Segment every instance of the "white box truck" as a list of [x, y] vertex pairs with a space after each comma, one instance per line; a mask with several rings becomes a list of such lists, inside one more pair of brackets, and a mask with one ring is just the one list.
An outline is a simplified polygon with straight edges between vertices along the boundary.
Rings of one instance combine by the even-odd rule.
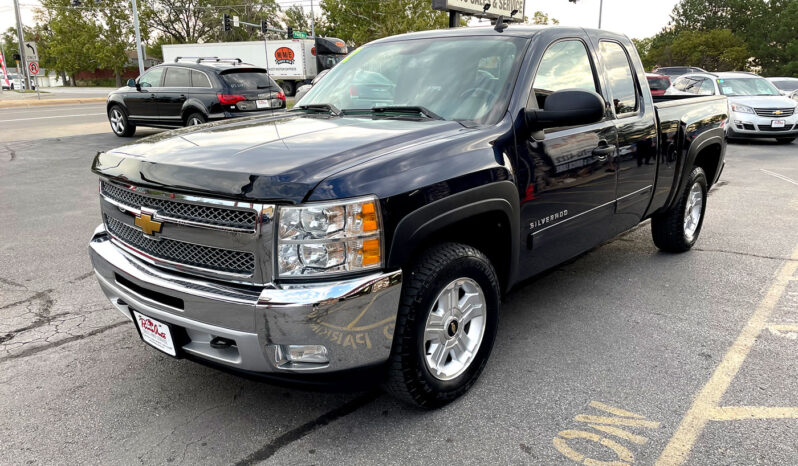
[[175, 62], [179, 57], [201, 57], [239, 58], [244, 62], [266, 69], [272, 78], [279, 81], [286, 95], [293, 96], [297, 86], [310, 81], [322, 70], [331, 68], [345, 57], [348, 51], [346, 44], [340, 39], [318, 37], [314, 39], [303, 39], [187, 44], [162, 45], [164, 62]]

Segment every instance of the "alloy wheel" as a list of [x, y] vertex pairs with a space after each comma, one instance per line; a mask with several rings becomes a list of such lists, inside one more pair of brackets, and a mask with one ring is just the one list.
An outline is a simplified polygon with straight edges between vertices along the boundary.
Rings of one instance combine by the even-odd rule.
[[119, 109], [114, 108], [111, 112], [110, 119], [110, 123], [115, 133], [120, 134], [124, 132], [125, 128], [125, 124], [124, 117]]
[[688, 241], [692, 241], [695, 235], [699, 225], [703, 208], [703, 191], [701, 185], [698, 183], [694, 183], [689, 193], [685, 207], [684, 218], [684, 231], [685, 237]]

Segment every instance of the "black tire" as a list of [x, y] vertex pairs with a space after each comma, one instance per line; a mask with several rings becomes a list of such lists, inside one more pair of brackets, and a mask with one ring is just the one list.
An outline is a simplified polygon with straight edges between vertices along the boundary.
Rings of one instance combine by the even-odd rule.
[[207, 118], [203, 114], [198, 112], [194, 112], [189, 115], [188, 116], [185, 121], [185, 126], [193, 126], [201, 124], [207, 122]]
[[[652, 217], [651, 225], [652, 237], [655, 244], [660, 250], [668, 252], [684, 252], [693, 247], [700, 234], [706, 210], [707, 192], [707, 181], [705, 173], [701, 167], [695, 167], [689, 174], [683, 191], [674, 205], [664, 212]], [[696, 184], [700, 187], [701, 197], [701, 205], [700, 216], [697, 222], [697, 226], [691, 237], [687, 232], [685, 222], [687, 209], [691, 191]]]
[[112, 128], [112, 131], [119, 137], [130, 137], [134, 135], [136, 131], [136, 125], [132, 123], [128, 120], [128, 116], [124, 109], [119, 105], [114, 105], [109, 108], [108, 113], [109, 122]]
[[[457, 243], [443, 243], [426, 251], [414, 266], [405, 272], [401, 301], [395, 327], [392, 350], [388, 365], [388, 377], [385, 389], [397, 398], [411, 405], [425, 409], [433, 409], [449, 403], [468, 391], [478, 378], [487, 362], [495, 339], [500, 303], [500, 288], [496, 273], [488, 258], [478, 250], [470, 246]], [[427, 319], [441, 291], [449, 284], [461, 278], [467, 278], [478, 284], [484, 296], [484, 316], [485, 324], [481, 341], [469, 363], [465, 365], [463, 372], [449, 380], [442, 380], [432, 374], [426, 361], [427, 348], [424, 341], [424, 332]], [[463, 323], [461, 332], [468, 331], [467, 324]]]
[[294, 82], [292, 81], [283, 81], [281, 86], [285, 95], [288, 96], [294, 96], [296, 91], [296, 86]]
[[790, 138], [777, 138], [777, 142], [780, 144], [789, 144], [793, 142], [796, 138], [794, 137]]

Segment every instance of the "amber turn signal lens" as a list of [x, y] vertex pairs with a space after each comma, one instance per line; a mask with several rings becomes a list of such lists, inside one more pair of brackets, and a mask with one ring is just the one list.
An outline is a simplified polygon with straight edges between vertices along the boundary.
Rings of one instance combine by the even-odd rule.
[[362, 204], [361, 209], [362, 229], [363, 232], [370, 232], [377, 231], [377, 223], [376, 210], [375, 206], [373, 202], [370, 202]]
[[376, 264], [380, 262], [380, 243], [378, 239], [372, 239], [363, 241], [362, 246], [361, 252], [362, 256], [362, 264], [363, 266]]

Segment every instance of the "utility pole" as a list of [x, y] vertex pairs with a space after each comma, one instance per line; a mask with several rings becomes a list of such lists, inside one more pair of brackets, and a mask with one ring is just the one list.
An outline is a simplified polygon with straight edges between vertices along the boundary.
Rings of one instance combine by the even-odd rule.
[[600, 0], [599, 18], [598, 23], [598, 29], [601, 29], [602, 21], [603, 4], [603, 0]]
[[311, 20], [311, 36], [315, 38], [315, 17], [313, 5], [313, 0], [310, 0]]
[[[136, 0], [131, 0], [132, 4], [134, 27], [136, 43], [136, 49], [138, 61], [139, 70], [139, 74], [142, 75], [144, 74], [144, 68], [143, 51], [141, 41], [139, 24]], [[15, 0], [16, 3], [19, 0]]]
[[25, 56], [24, 43], [24, 36], [22, 23], [20, 9], [18, 0], [14, 0], [14, 4], [16, 17], [17, 28], [19, 47], [19, 51], [21, 59], [22, 65], [24, 71], [26, 83], [26, 89], [31, 89], [32, 87], [29, 71], [27, 65], [27, 61]]

